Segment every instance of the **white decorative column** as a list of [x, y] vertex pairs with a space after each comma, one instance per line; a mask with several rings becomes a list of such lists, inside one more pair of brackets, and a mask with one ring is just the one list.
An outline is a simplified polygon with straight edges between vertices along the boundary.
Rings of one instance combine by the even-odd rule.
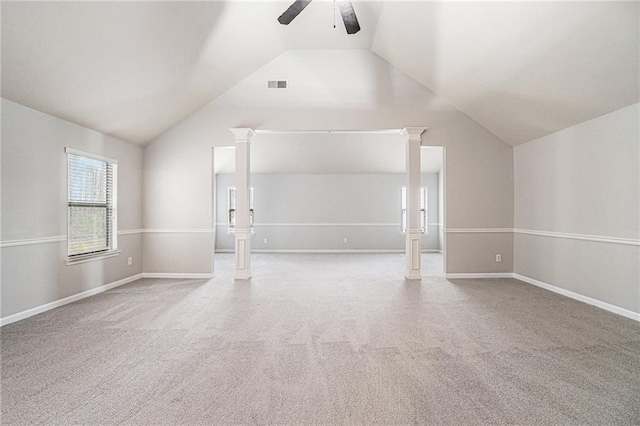
[[407, 136], [406, 145], [406, 170], [407, 180], [406, 184], [407, 208], [406, 219], [407, 217], [406, 242], [406, 253], [407, 267], [406, 278], [410, 280], [421, 280], [421, 241], [420, 198], [421, 176], [420, 150], [422, 137], [422, 133], [427, 129], [423, 127], [408, 127], [402, 130], [402, 135]]
[[250, 142], [250, 137], [256, 134], [251, 128], [234, 128], [229, 130], [234, 134], [235, 140], [235, 194], [236, 200], [235, 223], [235, 279], [245, 280], [251, 278], [250, 257]]

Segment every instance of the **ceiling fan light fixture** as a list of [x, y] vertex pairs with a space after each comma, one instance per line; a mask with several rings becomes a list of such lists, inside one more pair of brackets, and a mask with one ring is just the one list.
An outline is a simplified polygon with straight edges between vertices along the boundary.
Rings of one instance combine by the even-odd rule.
[[[354, 34], [360, 31], [359, 23], [352, 4], [350, 0], [335, 0], [337, 1], [347, 34]], [[283, 25], [288, 25], [305, 9], [312, 0], [295, 0], [278, 18], [278, 22]], [[335, 21], [334, 23], [334, 29], [335, 27]]]

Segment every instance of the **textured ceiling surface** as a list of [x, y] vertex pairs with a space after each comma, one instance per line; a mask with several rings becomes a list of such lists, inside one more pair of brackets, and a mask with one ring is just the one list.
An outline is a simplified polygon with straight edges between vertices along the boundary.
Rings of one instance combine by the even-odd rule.
[[334, 2], [315, 0], [288, 26], [280, 26], [276, 20], [289, 2], [2, 2], [2, 97], [143, 146], [289, 49], [369, 49], [455, 106], [505, 141], [516, 145], [639, 102], [639, 2], [353, 2], [362, 28], [358, 34], [348, 37], [337, 15], [337, 26], [334, 30]]

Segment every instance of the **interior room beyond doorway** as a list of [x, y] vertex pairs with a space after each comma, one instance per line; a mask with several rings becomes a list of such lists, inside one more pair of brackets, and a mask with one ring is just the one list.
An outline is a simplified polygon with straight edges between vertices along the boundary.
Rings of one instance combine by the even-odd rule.
[[[251, 231], [251, 253], [256, 254], [283, 253], [326, 253], [394, 253], [401, 254], [405, 252], [405, 210], [403, 192], [406, 185], [406, 139], [397, 132], [315, 132], [311, 133], [259, 133], [251, 139], [250, 177], [252, 218]], [[425, 194], [423, 233], [421, 240], [424, 276], [443, 276], [443, 239], [441, 221], [442, 147], [422, 147], [421, 152], [421, 185]], [[216, 159], [215, 181], [216, 253], [234, 253], [233, 213], [234, 163], [229, 159], [225, 163]], [[400, 262], [404, 262], [403, 256], [397, 256]]]

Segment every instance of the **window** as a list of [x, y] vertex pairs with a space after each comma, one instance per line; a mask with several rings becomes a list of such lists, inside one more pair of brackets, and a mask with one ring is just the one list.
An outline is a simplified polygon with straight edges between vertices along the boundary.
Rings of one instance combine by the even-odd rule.
[[[228, 187], [228, 234], [235, 234], [235, 227], [236, 223], [235, 219], [236, 205], [236, 191], [235, 187]], [[254, 188], [250, 186], [250, 199], [249, 203], [250, 213], [250, 230], [252, 234], [254, 231]]]
[[117, 161], [72, 150], [67, 148], [68, 184], [68, 258], [75, 258], [101, 254], [117, 249], [116, 234], [116, 195]]
[[[420, 213], [421, 233], [427, 233], [427, 187], [420, 187]], [[401, 201], [402, 209], [402, 232], [406, 234], [407, 224], [407, 202], [406, 187], [402, 187]]]

